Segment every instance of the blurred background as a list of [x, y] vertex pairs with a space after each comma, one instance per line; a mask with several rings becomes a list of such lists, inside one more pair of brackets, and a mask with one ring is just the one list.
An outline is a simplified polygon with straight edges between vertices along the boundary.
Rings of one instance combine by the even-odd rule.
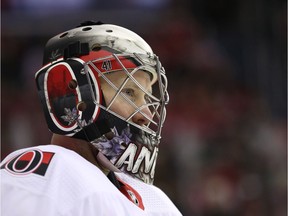
[[169, 87], [171, 102], [168, 107], [168, 114], [158, 159], [155, 184], [164, 190], [184, 215], [205, 216], [286, 216], [287, 196], [287, 135], [287, 93], [286, 89], [287, 79], [286, 73], [287, 65], [286, 41], [287, 23], [287, 3], [283, 0], [141, 0], [61, 0], [1, 0], [1, 154], [2, 158], [15, 149], [36, 145], [49, 143], [51, 135], [47, 128], [37, 95], [34, 78], [34, 73], [41, 68], [44, 45], [49, 38], [76, 26], [84, 20], [92, 20], [121, 25], [138, 33], [150, 44], [164, 65], [169, 79]]

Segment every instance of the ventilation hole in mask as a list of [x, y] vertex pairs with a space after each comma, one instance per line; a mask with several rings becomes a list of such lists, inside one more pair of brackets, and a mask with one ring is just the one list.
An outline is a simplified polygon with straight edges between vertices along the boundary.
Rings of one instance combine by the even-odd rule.
[[76, 80], [72, 80], [68, 83], [68, 87], [71, 89], [76, 89], [78, 85], [77, 81]]
[[94, 44], [92, 47], [92, 51], [97, 51], [101, 50], [101, 45], [99, 44]]
[[85, 27], [87, 28], [83, 28], [82, 31], [88, 31], [92, 29], [91, 27]]
[[114, 31], [109, 29], [107, 30], [105, 31], [109, 33], [113, 32]]
[[79, 111], [83, 111], [87, 108], [87, 104], [85, 102], [81, 101], [76, 105], [78, 106], [76, 106]]
[[66, 37], [65, 36], [69, 33], [67, 32], [63, 33], [61, 36], [60, 34], [60, 38]]

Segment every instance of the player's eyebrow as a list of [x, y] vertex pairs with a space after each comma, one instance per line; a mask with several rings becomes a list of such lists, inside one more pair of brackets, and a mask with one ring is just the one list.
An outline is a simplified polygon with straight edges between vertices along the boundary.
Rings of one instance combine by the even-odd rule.
[[[126, 86], [135, 88], [136, 89], [141, 89], [136, 83], [131, 80], [129, 80], [126, 85]], [[152, 87], [150, 84], [148, 88], [147, 88], [139, 83], [139, 85], [143, 87], [145, 91], [146, 91], [150, 94], [152, 94]]]

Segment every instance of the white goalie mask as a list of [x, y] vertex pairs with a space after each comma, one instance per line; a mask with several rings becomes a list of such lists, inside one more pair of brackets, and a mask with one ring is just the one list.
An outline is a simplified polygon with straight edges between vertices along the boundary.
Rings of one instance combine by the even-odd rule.
[[[125, 28], [116, 25], [87, 22], [78, 27], [55, 36], [47, 42], [44, 54], [44, 65], [35, 75], [38, 90], [49, 129], [55, 133], [86, 140], [92, 143], [116, 168], [148, 183], [153, 183], [156, 162], [161, 133], [166, 114], [165, 107], [169, 100], [167, 89], [167, 80], [164, 69], [159, 60], [150, 47], [140, 36]], [[137, 94], [145, 96], [145, 103], [138, 104], [124, 91], [129, 83], [137, 90]], [[131, 111], [126, 115], [119, 111], [121, 105], [119, 97], [124, 105]], [[149, 89], [141, 81], [141, 76], [149, 74]], [[113, 93], [108, 102], [104, 86], [108, 86]], [[137, 115], [146, 120], [141, 123], [133, 121]], [[116, 77], [121, 74], [121, 82]]]

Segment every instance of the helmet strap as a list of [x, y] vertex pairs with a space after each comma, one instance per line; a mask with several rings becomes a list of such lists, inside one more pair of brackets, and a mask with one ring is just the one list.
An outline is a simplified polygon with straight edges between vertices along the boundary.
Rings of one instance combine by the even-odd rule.
[[95, 122], [87, 126], [83, 127], [83, 129], [72, 136], [75, 138], [86, 140], [90, 142], [94, 140], [111, 131], [108, 120], [106, 119], [101, 119], [103, 120], [98, 120]]

